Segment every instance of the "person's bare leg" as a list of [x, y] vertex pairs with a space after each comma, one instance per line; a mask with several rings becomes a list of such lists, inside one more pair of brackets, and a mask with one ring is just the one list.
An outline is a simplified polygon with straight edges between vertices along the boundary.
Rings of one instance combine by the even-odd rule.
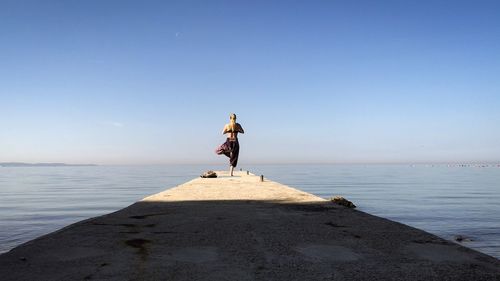
[[234, 176], [233, 175], [234, 168], [231, 164], [230, 169], [230, 176]]

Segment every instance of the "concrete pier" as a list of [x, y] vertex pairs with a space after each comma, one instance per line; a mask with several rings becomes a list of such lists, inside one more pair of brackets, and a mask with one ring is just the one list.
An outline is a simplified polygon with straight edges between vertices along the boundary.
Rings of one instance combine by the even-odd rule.
[[500, 261], [494, 258], [408, 226], [337, 205], [318, 197], [284, 185], [241, 171], [230, 177], [224, 172], [218, 172], [219, 178], [198, 178], [176, 187], [150, 196], [128, 207], [113, 213], [79, 222], [21, 245], [0, 256], [0, 280], [301, 280], [500, 280]]

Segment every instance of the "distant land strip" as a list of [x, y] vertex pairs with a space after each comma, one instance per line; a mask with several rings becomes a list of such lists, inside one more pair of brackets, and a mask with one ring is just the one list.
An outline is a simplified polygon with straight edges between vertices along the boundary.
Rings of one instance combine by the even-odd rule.
[[0, 162], [0, 167], [54, 167], [73, 166], [98, 166], [95, 164], [76, 164], [56, 163], [33, 163], [13, 162], [2, 162], [1, 164]]

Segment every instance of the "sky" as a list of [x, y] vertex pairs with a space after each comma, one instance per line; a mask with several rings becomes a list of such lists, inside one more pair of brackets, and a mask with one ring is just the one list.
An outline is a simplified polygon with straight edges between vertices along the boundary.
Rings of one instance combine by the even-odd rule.
[[0, 162], [54, 162], [112, 164], [226, 163], [228, 159], [213, 152], [225, 139], [221, 132], [231, 113], [235, 112], [246, 133], [240, 136], [240, 163], [361, 163], [500, 162], [500, 1], [494, 1], [238, 1], [72, 1], [19, 1], [1, 0], [0, 6]]

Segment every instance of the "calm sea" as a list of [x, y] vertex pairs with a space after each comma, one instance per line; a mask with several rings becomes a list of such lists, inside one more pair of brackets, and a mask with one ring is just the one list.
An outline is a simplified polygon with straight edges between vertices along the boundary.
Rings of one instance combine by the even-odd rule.
[[[415, 165], [259, 165], [241, 167], [256, 174], [263, 174], [268, 178], [326, 198], [336, 195], [341, 195], [354, 202], [359, 210], [407, 224], [430, 232], [452, 241], [456, 235], [461, 235], [471, 240], [461, 244], [500, 259], [500, 169], [499, 165], [481, 166]], [[178, 165], [174, 166], [106, 166], [84, 167], [0, 167], [0, 253], [9, 250], [17, 245], [70, 224], [87, 218], [104, 214], [123, 208], [148, 195], [159, 192], [189, 180], [209, 169], [222, 169], [226, 167], [205, 165]]]

